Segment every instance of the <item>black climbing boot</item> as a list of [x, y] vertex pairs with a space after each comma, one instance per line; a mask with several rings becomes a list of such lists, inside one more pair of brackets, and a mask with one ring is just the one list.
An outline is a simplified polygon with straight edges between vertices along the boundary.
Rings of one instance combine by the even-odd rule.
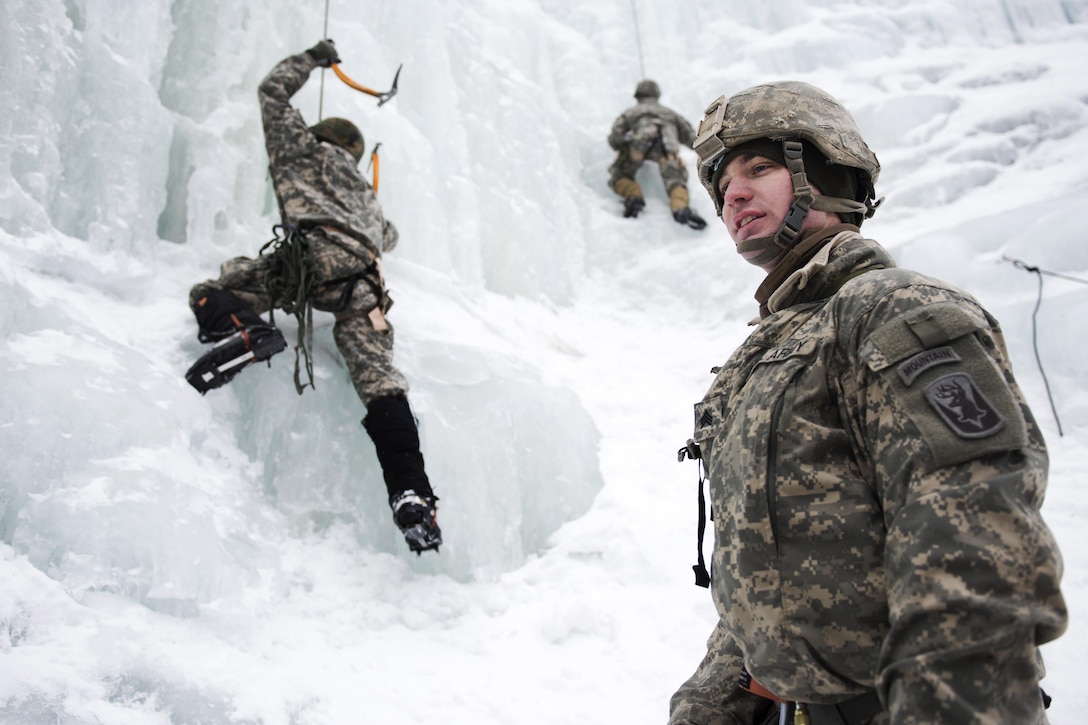
[[435, 503], [438, 497], [431, 496], [427, 497], [421, 496], [411, 489], [397, 495], [390, 503], [393, 513], [394, 521], [404, 536], [410, 550], [420, 555], [424, 551], [433, 549], [437, 551], [442, 542], [441, 531], [437, 523]]
[[424, 460], [421, 454], [417, 427], [406, 397], [400, 395], [377, 398], [367, 406], [368, 412], [362, 423], [373, 442], [381, 466], [396, 524], [403, 534], [411, 550], [417, 553], [436, 548], [442, 543], [441, 532], [435, 519], [435, 497], [424, 469]]
[[645, 206], [645, 200], [641, 197], [629, 197], [624, 199], [624, 218], [636, 218], [641, 211]]
[[199, 327], [198, 339], [204, 342], [216, 342], [215, 346], [195, 362], [186, 373], [186, 380], [202, 394], [226, 384], [245, 367], [254, 362], [267, 360], [287, 347], [286, 341], [279, 330], [261, 318], [247, 305], [227, 290], [213, 290], [194, 302], [194, 310]]

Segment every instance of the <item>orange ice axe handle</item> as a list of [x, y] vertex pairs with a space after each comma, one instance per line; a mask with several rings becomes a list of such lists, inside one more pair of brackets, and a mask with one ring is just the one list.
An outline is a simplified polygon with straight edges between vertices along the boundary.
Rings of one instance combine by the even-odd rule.
[[340, 68], [338, 63], [332, 63], [331, 67], [340, 80], [350, 87], [359, 91], [375, 97], [379, 99], [379, 107], [392, 98], [397, 92], [397, 86], [402, 65], [398, 67], [391, 89], [384, 92], [379, 92], [358, 83], [346, 75]]
[[368, 164], [368, 169], [373, 165], [372, 186], [375, 194], [378, 194], [379, 176], [379, 167], [380, 159], [378, 154], [378, 150], [382, 144], [380, 141], [374, 147], [371, 154], [370, 161]]

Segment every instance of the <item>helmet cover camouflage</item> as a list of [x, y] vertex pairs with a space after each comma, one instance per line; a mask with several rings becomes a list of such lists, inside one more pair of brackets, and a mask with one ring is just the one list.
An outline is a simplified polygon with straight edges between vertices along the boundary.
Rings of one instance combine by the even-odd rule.
[[865, 142], [852, 116], [835, 98], [818, 88], [802, 82], [782, 81], [755, 86], [729, 97], [721, 96], [707, 107], [693, 146], [700, 159], [698, 171], [700, 180], [714, 201], [719, 217], [722, 212], [723, 200], [716, 184], [725, 157], [737, 146], [758, 139], [796, 139], [813, 144], [832, 163], [857, 170], [860, 174], [856, 200], [868, 207], [868, 217], [875, 208], [875, 183], [881, 170], [878, 159]]
[[661, 92], [659, 85], [654, 80], [646, 79], [639, 82], [636, 87], [634, 94], [635, 98], [640, 100], [644, 98], [660, 98]]
[[325, 119], [309, 128], [319, 140], [328, 142], [341, 147], [349, 151], [357, 162], [362, 158], [365, 149], [364, 138], [359, 129], [351, 122], [342, 118], [333, 117]]

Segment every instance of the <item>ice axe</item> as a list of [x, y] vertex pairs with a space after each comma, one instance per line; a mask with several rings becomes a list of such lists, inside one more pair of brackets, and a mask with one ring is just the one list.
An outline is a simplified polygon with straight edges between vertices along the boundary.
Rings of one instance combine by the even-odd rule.
[[330, 67], [338, 77], [342, 81], [351, 88], [375, 97], [379, 99], [378, 105], [379, 107], [392, 98], [397, 92], [397, 86], [401, 69], [404, 64], [399, 65], [390, 90], [383, 92], [376, 91], [360, 84], [348, 77], [340, 68], [338, 63], [332, 63]]
[[378, 154], [378, 150], [383, 143], [379, 142], [373, 148], [368, 165], [368, 171], [373, 166], [372, 186], [375, 194], [378, 192], [379, 178], [379, 167], [380, 159]]

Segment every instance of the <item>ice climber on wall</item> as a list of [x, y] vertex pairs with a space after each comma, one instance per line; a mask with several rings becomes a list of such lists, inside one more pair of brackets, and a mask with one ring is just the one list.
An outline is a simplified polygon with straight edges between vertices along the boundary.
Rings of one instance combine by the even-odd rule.
[[393, 328], [385, 317], [391, 304], [382, 275], [381, 254], [392, 250], [399, 239], [394, 225], [384, 217], [374, 191], [357, 166], [364, 153], [364, 138], [356, 125], [342, 118], [327, 118], [310, 127], [289, 101], [316, 68], [340, 62], [333, 42], [324, 39], [305, 52], [288, 57], [276, 65], [259, 85], [259, 98], [270, 170], [284, 226], [291, 231], [291, 243], [280, 246], [276, 254], [234, 258], [222, 264], [220, 278], [195, 284], [190, 293], [190, 305], [196, 317], [201, 341], [218, 343], [186, 375], [201, 393], [226, 383], [248, 362], [267, 359], [287, 347], [281, 332], [258, 315], [299, 299], [335, 316], [333, 335], [356, 391], [367, 411], [362, 424], [373, 442], [383, 473], [393, 517], [412, 551], [437, 550], [443, 539], [436, 520], [435, 496], [424, 468], [416, 423], [407, 399], [408, 383], [393, 363]]

